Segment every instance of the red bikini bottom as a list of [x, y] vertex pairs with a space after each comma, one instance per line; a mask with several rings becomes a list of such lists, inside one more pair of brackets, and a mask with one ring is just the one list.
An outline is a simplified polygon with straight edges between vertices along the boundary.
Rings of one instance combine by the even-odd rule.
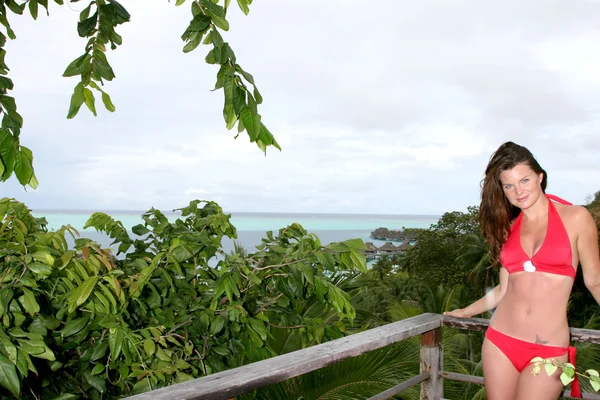
[[[534, 357], [550, 358], [569, 354], [569, 362], [575, 366], [575, 360], [576, 350], [573, 346], [563, 347], [548, 346], [540, 344], [525, 341], [509, 336], [489, 327], [484, 336], [497, 347], [501, 351], [505, 354], [519, 372], [522, 372]], [[572, 382], [572, 397], [581, 397], [581, 394], [577, 374]]]

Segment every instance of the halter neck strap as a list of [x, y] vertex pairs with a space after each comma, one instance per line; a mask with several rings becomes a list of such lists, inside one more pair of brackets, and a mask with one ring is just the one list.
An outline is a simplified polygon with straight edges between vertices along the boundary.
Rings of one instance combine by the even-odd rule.
[[554, 195], [550, 194], [545, 194], [548, 199], [562, 204], [569, 205], [573, 205], [573, 204], [569, 202]]

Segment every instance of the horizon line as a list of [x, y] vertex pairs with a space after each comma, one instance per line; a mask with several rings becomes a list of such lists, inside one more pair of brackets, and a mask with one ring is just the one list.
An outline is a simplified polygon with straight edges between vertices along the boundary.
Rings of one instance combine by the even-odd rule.
[[[406, 214], [380, 213], [366, 213], [362, 212], [358, 213], [314, 212], [297, 212], [249, 211], [230, 211], [224, 210], [224, 214], [260, 214], [283, 215], [328, 215], [351, 216], [412, 216], [423, 217], [440, 218], [442, 214], [414, 214], [410, 213]], [[143, 214], [149, 210], [121, 209], [108, 209], [100, 210], [78, 209], [42, 209], [44, 208], [36, 209], [31, 208], [32, 213], [43, 213], [47, 212], [52, 213], [86, 213], [103, 212], [108, 214], [112, 213], [119, 214]], [[180, 214], [180, 210], [163, 210], [157, 209], [164, 214]]]

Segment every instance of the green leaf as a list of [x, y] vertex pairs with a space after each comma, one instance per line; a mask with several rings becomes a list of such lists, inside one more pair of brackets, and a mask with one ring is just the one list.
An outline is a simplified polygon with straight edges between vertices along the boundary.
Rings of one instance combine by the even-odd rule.
[[38, 181], [34, 173], [32, 176], [31, 181], [30, 179], [29, 185], [31, 188], [35, 190], [38, 186]]
[[255, 84], [254, 81], [253, 76], [249, 73], [243, 70], [239, 64], [236, 64], [236, 71], [240, 73], [249, 83], [253, 85]]
[[33, 173], [33, 169], [31, 164], [31, 160], [24, 154], [21, 152], [16, 153], [14, 169], [15, 174], [21, 185], [26, 186], [30, 181], [32, 177]]
[[260, 115], [251, 112], [248, 105], [241, 110], [240, 117], [243, 121], [245, 127], [252, 142], [256, 141], [260, 132]]
[[37, 20], [38, 14], [38, 4], [37, 0], [29, 0], [28, 2], [29, 10], [31, 15], [34, 20]]
[[70, 312], [74, 311], [78, 307], [85, 303], [91, 294], [95, 287], [98, 281], [98, 276], [90, 276], [69, 296], [69, 300], [70, 306], [69, 305]]
[[215, 335], [219, 333], [223, 328], [225, 324], [225, 317], [221, 315], [217, 316], [212, 322], [210, 328], [210, 333], [211, 335]]
[[13, 0], [9, 1], [5, 1], [7, 2], [5, 3], [9, 8], [12, 11], [16, 14], [21, 15], [22, 15], [25, 5], [25, 3], [20, 4]]
[[67, 119], [72, 119], [78, 112], [81, 106], [85, 100], [84, 89], [82, 81], [75, 86], [73, 94], [71, 97], [71, 101], [69, 111], [67, 115]]
[[217, 27], [225, 31], [229, 31], [229, 24], [227, 20], [223, 17], [208, 13], [210, 14], [212, 20]]
[[217, 64], [218, 62], [218, 58], [220, 58], [220, 53], [218, 54], [216, 53], [220, 50], [216, 47], [212, 49], [211, 49], [207, 55], [205, 59], [206, 63], [211, 64]]
[[94, 30], [98, 21], [98, 13], [96, 12], [90, 17], [78, 23], [77, 27], [78, 33], [80, 37], [86, 37], [90, 35]]
[[79, 19], [80, 22], [83, 21], [88, 18], [92, 7], [96, 5], [95, 2], [90, 2], [86, 8], [85, 8], [80, 12]]
[[248, 0], [237, 0], [238, 5], [244, 14], [247, 15], [249, 14]]
[[133, 233], [139, 236], [144, 236], [150, 232], [151, 231], [144, 226], [145, 225], [140, 224], [133, 226], [132, 229], [131, 229]]
[[123, 347], [124, 337], [124, 332], [119, 327], [110, 329], [109, 344], [110, 350], [111, 360], [117, 360], [117, 359], [121, 353]]
[[33, 166], [33, 155], [30, 149], [24, 146], [20, 146], [20, 149], [18, 163], [20, 165], [15, 164], [15, 172], [17, 173], [17, 177], [20, 179], [18, 170], [22, 168], [22, 178], [26, 180], [28, 176], [27, 182], [34, 190], [37, 186], [37, 180], [34, 173]]
[[89, 68], [91, 59], [91, 54], [85, 53], [70, 63], [63, 73], [63, 77], [69, 77], [79, 75], [83, 73]]
[[567, 385], [575, 379], [573, 377], [569, 377], [565, 371], [562, 372], [560, 376], [560, 379], [563, 385], [565, 386]]
[[212, 40], [215, 46], [219, 48], [223, 46], [223, 39], [218, 30], [212, 30], [211, 33]]
[[109, 112], [114, 112], [116, 108], [115, 107], [111, 100], [110, 96], [106, 92], [102, 92], [102, 100], [105, 107]]
[[183, 40], [187, 40], [192, 32], [202, 32], [206, 31], [209, 26], [211, 21], [210, 17], [201, 14], [194, 17], [187, 28], [182, 37]]
[[159, 347], [156, 352], [156, 356], [161, 360], [163, 361], [170, 362], [172, 361], [171, 357], [163, 348]]
[[0, 342], [4, 347], [5, 352], [8, 357], [8, 358], [13, 364], [17, 364], [18, 358], [18, 352], [17, 348], [10, 339], [10, 338], [4, 335], [3, 334], [0, 338]]
[[253, 330], [257, 332], [263, 341], [266, 341], [268, 331], [263, 321], [257, 320], [259, 319], [250, 318], [249, 320], [251, 326]]
[[545, 364], [544, 366], [545, 372], [546, 372], [548, 376], [550, 376], [554, 374], [558, 368], [556, 365], [552, 364]]
[[257, 103], [262, 105], [263, 99], [260, 93], [256, 87], [255, 85], [253, 92], [255, 98]]
[[94, 51], [93, 66], [94, 70], [100, 74], [100, 77], [110, 81], [115, 77], [114, 71], [112, 69], [104, 53], [100, 51]]
[[361, 239], [350, 239], [342, 242], [350, 248], [358, 250], [362, 250], [365, 248], [365, 244], [363, 240]]
[[310, 284], [314, 285], [314, 267], [311, 265], [303, 265], [302, 268], [302, 272], [304, 277]]
[[51, 400], [75, 400], [79, 398], [80, 397], [74, 394], [66, 393], [64, 394], [59, 395], [61, 396], [55, 397]]
[[85, 328], [89, 321], [89, 318], [85, 317], [74, 319], [67, 321], [67, 322], [60, 332], [63, 337], [67, 337], [75, 334], [79, 332]]
[[233, 97], [232, 101], [236, 114], [240, 114], [241, 110], [246, 106], [246, 93], [243, 89], [236, 85], [233, 89]]
[[103, 372], [105, 368], [106, 367], [102, 364], [98, 364], [96, 365], [95, 365], [91, 372], [91, 375], [97, 375]]
[[193, 257], [193, 255], [185, 246], [176, 244], [170, 247], [169, 253], [174, 257], [176, 261], [181, 262], [185, 261]]
[[31, 315], [35, 315], [40, 311], [40, 307], [35, 298], [35, 296], [32, 291], [24, 287], [23, 286], [23, 296], [20, 300], [27, 313]]
[[90, 373], [86, 373], [85, 376], [87, 383], [99, 392], [103, 394], [106, 390], [106, 384], [105, 380], [97, 376], [92, 376]]
[[95, 361], [100, 359], [104, 357], [108, 348], [108, 341], [104, 341], [98, 345], [95, 346], [90, 361]]
[[84, 94], [85, 102], [88, 108], [93, 114], [95, 116], [97, 116], [95, 105], [95, 99], [93, 94], [91, 90], [87, 88], [84, 88]]
[[52, 267], [46, 264], [36, 262], [27, 265], [28, 269], [29, 269], [36, 274], [43, 278], [49, 276], [52, 272]]
[[22, 376], [27, 377], [28, 373], [28, 364], [26, 356], [25, 358], [26, 353], [21, 352], [17, 352], [17, 360], [16, 365], [18, 370], [21, 374]]
[[227, 104], [224, 108], [224, 116], [226, 123], [226, 127], [229, 131], [230, 130], [234, 127], [237, 120], [237, 118], [235, 110], [233, 105], [231, 104]]
[[13, 172], [16, 160], [16, 155], [18, 152], [17, 143], [9, 132], [3, 129], [0, 129], [0, 161], [5, 167], [3, 174], [3, 178], [8, 178]]
[[[590, 374], [591, 376], [589, 379], [589, 381], [594, 391], [599, 391], [600, 389], [600, 378], [597, 376], [599, 375], [594, 375]], [[597, 373], [595, 374], [598, 374], [598, 372], [593, 370], [591, 370]], [[586, 371], [589, 373], [590, 370]]]
[[155, 343], [153, 339], [149, 338], [144, 341], [144, 349], [149, 358], [150, 357], [155, 353], [156, 347]]
[[132, 392], [131, 394], [138, 394], [150, 391], [152, 388], [150, 381], [148, 377], [146, 377], [133, 385]]
[[6, 358], [0, 353], [0, 385], [10, 391], [15, 397], [19, 398], [20, 386], [20, 381], [18, 377], [15, 365]]
[[178, 359], [175, 363], [176, 367], [181, 370], [192, 368], [192, 365], [185, 361], [186, 360]]
[[185, 3], [186, 0], [176, 0], [176, 1], [175, 5], [178, 6], [179, 6]]
[[54, 259], [51, 254], [47, 251], [39, 250], [41, 251], [36, 251], [35, 253], [31, 254], [34, 260], [40, 262], [50, 265], [54, 265]]
[[183, 50], [184, 54], [192, 51], [198, 47], [202, 40], [202, 34], [198, 32], [194, 32], [190, 37], [190, 41], [184, 46]]

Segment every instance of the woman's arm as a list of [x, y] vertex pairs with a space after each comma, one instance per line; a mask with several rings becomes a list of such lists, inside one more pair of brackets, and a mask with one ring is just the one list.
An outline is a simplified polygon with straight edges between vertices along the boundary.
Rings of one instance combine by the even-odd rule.
[[448, 312], [444, 312], [444, 315], [461, 318], [469, 318], [495, 308], [502, 299], [505, 294], [509, 276], [508, 271], [504, 268], [500, 268], [500, 283], [493, 289], [481, 298], [467, 307], [462, 309], [458, 309]]
[[577, 225], [579, 229], [577, 244], [577, 249], [584, 279], [584, 283], [595, 299], [600, 305], [600, 259], [598, 243], [598, 230], [595, 222], [588, 210], [582, 207], [578, 207], [580, 210], [576, 216]]

